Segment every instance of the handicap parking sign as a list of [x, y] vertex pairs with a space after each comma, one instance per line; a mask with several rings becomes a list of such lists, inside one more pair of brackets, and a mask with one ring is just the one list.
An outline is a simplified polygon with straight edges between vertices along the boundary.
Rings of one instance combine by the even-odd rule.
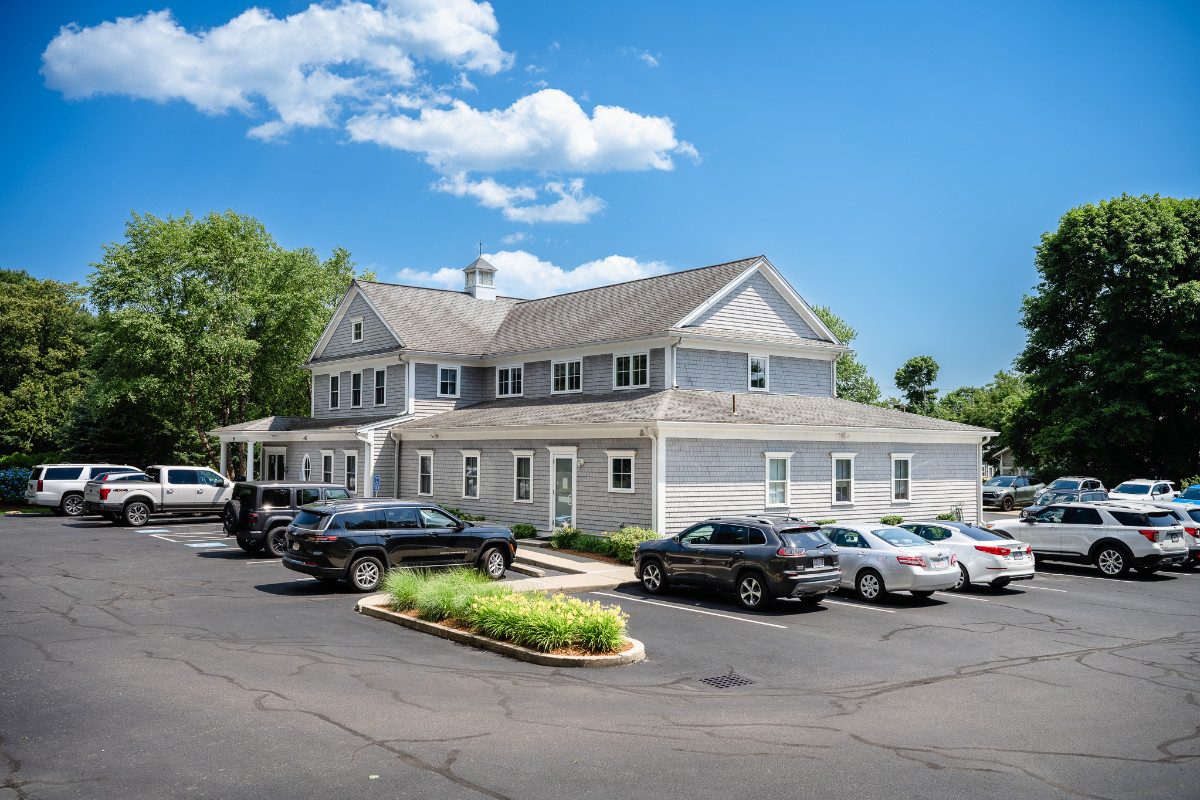
[[374, 477], [373, 486], [374, 492], [378, 493], [380, 486], [380, 477], [377, 473]]

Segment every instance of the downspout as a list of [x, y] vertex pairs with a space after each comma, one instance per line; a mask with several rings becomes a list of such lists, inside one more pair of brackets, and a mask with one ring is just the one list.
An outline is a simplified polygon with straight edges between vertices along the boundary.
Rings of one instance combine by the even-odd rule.
[[677, 372], [677, 348], [682, 341], [682, 336], [680, 336], [675, 343], [670, 346], [670, 388], [674, 389], [678, 389]]
[[991, 440], [991, 436], [983, 436], [978, 446], [978, 456], [975, 480], [976, 484], [976, 523], [979, 527], [983, 525], [982, 512], [983, 507], [982, 496], [982, 471], [983, 461], [982, 457], [983, 445]]

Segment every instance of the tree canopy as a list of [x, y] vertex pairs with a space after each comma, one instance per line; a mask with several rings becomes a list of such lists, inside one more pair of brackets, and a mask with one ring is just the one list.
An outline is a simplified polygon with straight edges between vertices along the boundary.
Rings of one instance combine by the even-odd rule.
[[1028, 394], [1027, 380], [1022, 374], [1000, 371], [994, 377], [993, 381], [981, 387], [962, 387], [947, 393], [928, 411], [932, 416], [997, 431], [1000, 435], [994, 438], [984, 445], [984, 458], [989, 458], [1001, 450], [1011, 446], [1012, 434], [1010, 428], [1012, 418], [1021, 406]]
[[932, 403], [936, 400], [937, 390], [931, 388], [937, 377], [940, 365], [930, 356], [922, 355], [909, 358], [895, 373], [894, 380], [896, 385], [906, 397], [911, 410], [920, 413], [928, 413]]
[[1197, 473], [1200, 445], [1200, 200], [1125, 196], [1075, 208], [1063, 216], [1056, 232], [1043, 234], [1035, 262], [1041, 278], [1032, 295], [1024, 298], [1022, 322], [1029, 337], [1016, 366], [1028, 375], [1029, 397], [1013, 420], [1017, 457], [1053, 471], [1095, 474], [1111, 482], [1136, 476], [1178, 478]]
[[[874, 404], [879, 401], [880, 391], [878, 384], [868, 373], [866, 366], [857, 361], [853, 354], [839, 356], [836, 362], [836, 391], [838, 397], [862, 403]], [[857, 335], [857, 331], [825, 306], [814, 306], [813, 310], [831, 331], [845, 344], [849, 344]]]

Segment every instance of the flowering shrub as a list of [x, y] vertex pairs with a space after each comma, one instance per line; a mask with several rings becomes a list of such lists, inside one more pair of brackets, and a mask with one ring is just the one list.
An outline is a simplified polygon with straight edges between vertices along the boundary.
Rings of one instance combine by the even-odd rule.
[[32, 473], [32, 469], [21, 467], [15, 467], [7, 469], [0, 470], [0, 503], [9, 504], [25, 503], [24, 495], [27, 483]]

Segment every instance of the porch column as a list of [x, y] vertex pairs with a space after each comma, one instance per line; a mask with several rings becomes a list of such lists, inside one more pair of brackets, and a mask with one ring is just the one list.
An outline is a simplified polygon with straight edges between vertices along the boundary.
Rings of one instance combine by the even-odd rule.
[[219, 470], [222, 477], [227, 477], [227, 458], [228, 444], [223, 438], [220, 442], [220, 455], [219, 460], [220, 468]]
[[255, 442], [252, 440], [248, 440], [247, 445], [247, 468], [246, 481], [254, 481], [254, 469], [255, 465], [254, 446]]
[[371, 498], [375, 496], [374, 489], [374, 442], [375, 432], [371, 431], [367, 434], [367, 438], [364, 442], [364, 456], [362, 460], [364, 467], [364, 485], [362, 488], [362, 497]]

